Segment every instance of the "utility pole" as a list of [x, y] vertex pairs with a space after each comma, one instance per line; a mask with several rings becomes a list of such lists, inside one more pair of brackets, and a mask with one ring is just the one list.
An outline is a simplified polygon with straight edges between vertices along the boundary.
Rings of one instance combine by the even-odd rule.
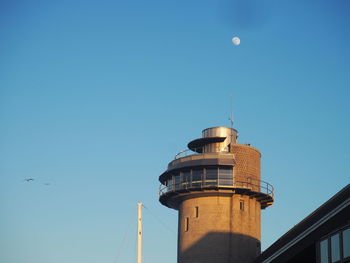
[[142, 209], [143, 203], [137, 203], [138, 209], [138, 223], [137, 234], [138, 238], [137, 253], [137, 263], [142, 263]]

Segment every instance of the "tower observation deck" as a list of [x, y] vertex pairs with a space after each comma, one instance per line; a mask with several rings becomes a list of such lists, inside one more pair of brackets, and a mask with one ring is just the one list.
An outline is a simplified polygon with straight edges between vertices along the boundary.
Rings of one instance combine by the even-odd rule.
[[273, 204], [274, 198], [274, 188], [268, 183], [260, 180], [260, 151], [249, 145], [237, 144], [237, 130], [226, 127], [214, 127], [202, 130], [202, 137], [188, 143], [189, 150], [183, 151], [176, 155], [174, 160], [169, 163], [166, 171], [160, 175], [159, 179], [161, 183], [159, 195], [160, 202], [164, 205], [179, 211], [178, 222], [178, 263], [248, 263], [254, 260], [260, 253], [260, 241], [261, 237], [260, 222], [260, 211]]

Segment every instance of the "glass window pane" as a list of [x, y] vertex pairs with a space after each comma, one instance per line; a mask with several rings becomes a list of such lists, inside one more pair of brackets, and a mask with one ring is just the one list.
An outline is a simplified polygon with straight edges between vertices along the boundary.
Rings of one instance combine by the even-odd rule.
[[350, 229], [347, 229], [343, 231], [343, 254], [344, 258], [349, 257], [350, 257]]
[[185, 171], [183, 172], [182, 173], [182, 188], [185, 189], [189, 186], [190, 178], [190, 171]]
[[217, 185], [218, 173], [218, 169], [216, 168], [206, 168], [206, 174], [205, 185], [210, 185], [215, 186]]
[[216, 180], [218, 175], [218, 169], [216, 168], [206, 168], [206, 179], [212, 180]]
[[220, 175], [223, 175], [232, 176], [232, 168], [230, 167], [220, 167], [219, 170]]
[[331, 238], [331, 255], [332, 261], [330, 262], [336, 262], [340, 260], [340, 246], [339, 237], [339, 233], [334, 235]]
[[172, 191], [173, 183], [173, 181], [171, 177], [167, 182], [167, 187], [168, 191]]
[[233, 174], [232, 169], [231, 167], [227, 168], [226, 167], [224, 168], [219, 168], [219, 184], [225, 186], [232, 186], [233, 184]]
[[175, 181], [175, 190], [177, 190], [181, 189], [180, 179], [180, 175], [178, 174], [177, 173], [174, 177]]
[[320, 262], [323, 263], [328, 263], [328, 241], [327, 239], [320, 242]]
[[192, 171], [192, 186], [201, 186], [202, 182], [202, 179], [203, 169], [195, 169], [193, 170]]

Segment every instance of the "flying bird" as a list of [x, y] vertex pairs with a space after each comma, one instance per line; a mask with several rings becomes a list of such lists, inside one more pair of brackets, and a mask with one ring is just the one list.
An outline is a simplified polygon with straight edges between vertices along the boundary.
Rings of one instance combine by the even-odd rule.
[[35, 181], [34, 180], [34, 178], [25, 178], [24, 180], [27, 182]]

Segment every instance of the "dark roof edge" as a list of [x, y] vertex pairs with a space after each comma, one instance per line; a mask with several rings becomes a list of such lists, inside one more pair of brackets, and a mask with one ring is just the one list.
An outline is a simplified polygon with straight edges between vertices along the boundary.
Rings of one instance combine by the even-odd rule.
[[348, 184], [327, 201], [315, 210], [305, 218], [283, 235], [269, 247], [258, 257], [256, 262], [260, 262], [268, 258], [280, 249], [282, 248], [299, 235], [305, 231], [327, 214], [339, 205], [346, 199], [350, 197], [350, 184]]

